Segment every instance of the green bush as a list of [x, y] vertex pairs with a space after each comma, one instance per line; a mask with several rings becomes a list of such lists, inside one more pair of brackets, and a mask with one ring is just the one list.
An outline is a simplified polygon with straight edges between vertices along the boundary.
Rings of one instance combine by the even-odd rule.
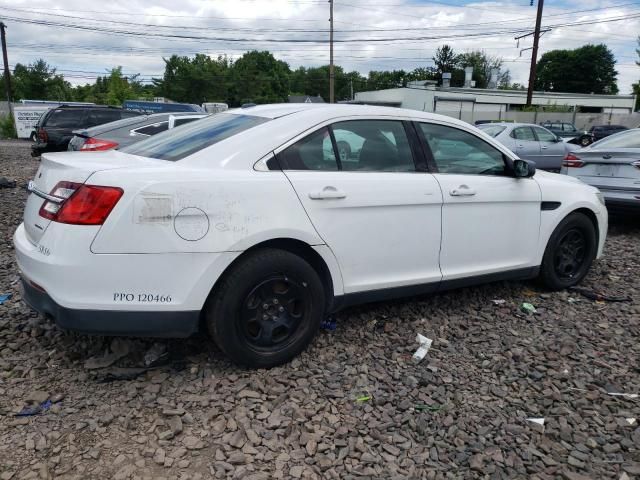
[[17, 138], [17, 132], [16, 132], [14, 120], [12, 115], [5, 115], [0, 118], [0, 136], [3, 138]]

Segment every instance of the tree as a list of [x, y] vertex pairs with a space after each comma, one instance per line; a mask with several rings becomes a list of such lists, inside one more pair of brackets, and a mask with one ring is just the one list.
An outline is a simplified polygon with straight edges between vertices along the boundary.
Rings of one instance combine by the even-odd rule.
[[553, 50], [542, 55], [537, 65], [537, 74], [535, 84], [535, 88], [539, 90], [574, 93], [615, 94], [618, 93], [617, 80], [617, 72], [615, 68], [615, 59], [613, 54], [604, 44], [596, 45], [589, 44], [573, 50]]
[[200, 104], [204, 102], [227, 102], [229, 97], [229, 90], [231, 83], [230, 75], [231, 63], [226, 56], [219, 56], [215, 59], [203, 54], [196, 54], [193, 58], [174, 55], [167, 59], [163, 59], [165, 63], [165, 72], [161, 79], [156, 78], [152, 81], [157, 95], [169, 98], [175, 101]]
[[19, 63], [15, 66], [12, 78], [13, 96], [14, 100], [30, 99], [45, 100], [56, 100], [63, 101], [72, 99], [72, 89], [70, 84], [66, 81], [62, 75], [56, 74], [56, 69], [51, 67], [42, 59], [38, 60], [27, 66]]
[[286, 62], [277, 59], [268, 51], [254, 51], [247, 52], [233, 64], [230, 76], [232, 80], [230, 88], [229, 103], [235, 106], [250, 102], [257, 103], [272, 103], [287, 102], [289, 91], [289, 78], [291, 74], [289, 66]]
[[[459, 57], [450, 46], [445, 44], [444, 46], [438, 47], [434, 56], [432, 57], [436, 67], [437, 79], [440, 84], [442, 83], [442, 73], [452, 73], [452, 80], [451, 85], [454, 86], [453, 77], [455, 71], [459, 71]], [[460, 74], [456, 72], [456, 77], [460, 77]], [[456, 86], [457, 82], [455, 82]]]

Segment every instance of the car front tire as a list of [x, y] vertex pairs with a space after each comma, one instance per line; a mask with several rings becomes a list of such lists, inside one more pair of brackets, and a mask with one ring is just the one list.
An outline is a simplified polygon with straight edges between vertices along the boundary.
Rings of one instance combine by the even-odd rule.
[[304, 259], [287, 251], [275, 249], [262, 249], [249, 254], [232, 268], [221, 280], [208, 300], [205, 312], [205, 320], [210, 334], [221, 350], [235, 363], [254, 368], [270, 368], [287, 362], [304, 350], [316, 334], [325, 313], [325, 293], [323, 284], [318, 274]]
[[544, 255], [539, 278], [544, 285], [553, 290], [561, 290], [578, 284], [586, 275], [596, 255], [597, 249], [597, 237], [595, 228], [591, 220], [582, 213], [576, 212], [567, 216], [556, 228], [549, 239]]

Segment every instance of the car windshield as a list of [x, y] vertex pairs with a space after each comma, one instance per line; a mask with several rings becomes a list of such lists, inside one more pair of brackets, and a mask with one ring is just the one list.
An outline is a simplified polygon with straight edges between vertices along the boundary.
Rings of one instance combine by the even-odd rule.
[[485, 133], [491, 136], [492, 137], [497, 137], [500, 133], [504, 131], [506, 127], [504, 127], [506, 126], [485, 124], [486, 125], [481, 125], [477, 128], [479, 128]]
[[268, 118], [246, 115], [222, 113], [182, 126], [177, 129], [172, 129], [154, 136], [135, 144], [121, 149], [122, 152], [145, 157], [173, 161], [180, 160], [211, 145], [270, 120]]
[[593, 144], [591, 148], [640, 148], [640, 129], [633, 129], [635, 130], [624, 131], [605, 138]]

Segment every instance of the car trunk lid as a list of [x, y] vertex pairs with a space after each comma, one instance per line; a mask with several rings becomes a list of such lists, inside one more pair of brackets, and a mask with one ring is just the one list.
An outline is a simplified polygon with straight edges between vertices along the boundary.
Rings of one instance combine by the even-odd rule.
[[572, 152], [583, 164], [580, 168], [568, 168], [570, 174], [591, 185], [604, 188], [611, 186], [617, 187], [640, 188], [640, 155], [637, 149], [622, 148], [618, 149], [599, 150], [597, 149]]
[[39, 213], [41, 208], [46, 201], [46, 196], [51, 194], [58, 183], [63, 182], [85, 183], [90, 176], [97, 171], [129, 167], [136, 167], [153, 164], [157, 165], [157, 161], [125, 154], [115, 151], [96, 152], [89, 155], [65, 152], [59, 153], [50, 153], [42, 155], [41, 164], [33, 180], [29, 182], [29, 189], [30, 193], [27, 199], [24, 215], [24, 224], [28, 239], [34, 244], [38, 244], [45, 232], [51, 221], [43, 217]]

